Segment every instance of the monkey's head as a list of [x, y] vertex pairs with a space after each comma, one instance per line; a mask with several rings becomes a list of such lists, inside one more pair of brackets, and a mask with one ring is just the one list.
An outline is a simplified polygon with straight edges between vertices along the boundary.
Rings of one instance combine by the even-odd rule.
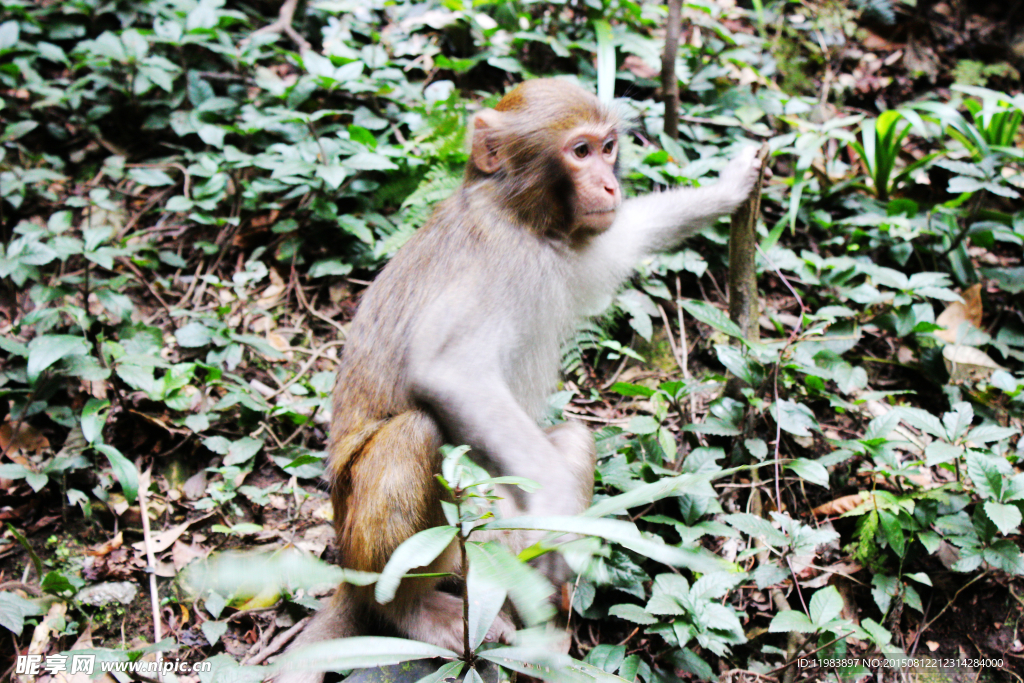
[[466, 176], [468, 183], [489, 180], [495, 184], [499, 200], [529, 226], [545, 233], [577, 236], [581, 233], [601, 232], [611, 226], [622, 197], [617, 171], [618, 141], [621, 120], [594, 96], [573, 83], [555, 79], [537, 79], [522, 83], [503, 97], [495, 108], [482, 111], [474, 116], [471, 155]]

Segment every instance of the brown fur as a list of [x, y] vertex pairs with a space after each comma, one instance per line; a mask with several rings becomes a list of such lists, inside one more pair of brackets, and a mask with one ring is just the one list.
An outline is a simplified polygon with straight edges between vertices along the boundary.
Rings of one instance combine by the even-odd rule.
[[[334, 393], [328, 464], [342, 565], [355, 569], [380, 572], [397, 546], [419, 531], [445, 523], [440, 506], [442, 492], [436, 481], [441, 443], [471, 444], [474, 457], [493, 474], [521, 476], [539, 482], [543, 489], [530, 495], [508, 490], [498, 508], [501, 514], [573, 515], [589, 506], [596, 449], [586, 428], [570, 424], [543, 430], [536, 425], [559, 375], [559, 349], [581, 317], [600, 311], [640, 258], [679, 242], [687, 234], [734, 210], [747, 196], [760, 170], [751, 152], [737, 156], [714, 187], [676, 190], [622, 202], [616, 175], [618, 119], [581, 88], [563, 81], [537, 80], [519, 85], [492, 110], [477, 113], [471, 159], [462, 185], [387, 265], [366, 293], [349, 331]], [[385, 622], [403, 635], [460, 651], [462, 646], [461, 600], [440, 590], [436, 579], [404, 579], [392, 603], [376, 605], [370, 588], [341, 587], [333, 603], [316, 616], [296, 645], [364, 632], [366, 617]], [[537, 541], [543, 534], [531, 531], [496, 536], [515, 552]], [[458, 556], [451, 548], [424, 570], [431, 572], [459, 572]], [[278, 676], [282, 683], [320, 683], [322, 673], [292, 670]], [[565, 578], [565, 569], [551, 552], [538, 565], [554, 582]], [[503, 614], [492, 625], [489, 638], [507, 642], [514, 628]]]

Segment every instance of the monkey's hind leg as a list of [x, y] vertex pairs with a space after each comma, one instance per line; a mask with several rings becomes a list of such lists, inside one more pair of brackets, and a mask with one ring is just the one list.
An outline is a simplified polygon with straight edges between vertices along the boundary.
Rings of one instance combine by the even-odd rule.
[[[440, 502], [445, 492], [434, 477], [440, 468], [439, 450], [444, 438], [434, 418], [422, 411], [411, 410], [389, 420], [365, 443], [338, 490], [345, 490], [344, 503], [336, 508], [345, 511], [339, 529], [339, 548], [344, 566], [365, 571], [380, 572], [400, 544], [415, 534], [430, 528], [447, 524]], [[461, 652], [463, 648], [462, 599], [438, 589], [439, 580], [432, 577], [403, 580], [394, 599], [385, 605], [373, 601], [372, 590], [357, 590], [362, 605], [407, 637]], [[413, 569], [411, 573], [458, 573], [458, 554], [454, 543], [427, 567]], [[509, 642], [515, 628], [506, 616], [500, 615], [487, 636], [494, 641]]]
[[[352, 588], [346, 585], [341, 585], [326, 607], [321, 608], [288, 648], [286, 656], [303, 647], [332, 639], [351, 637], [359, 634], [355, 612], [357, 607], [352, 595]], [[323, 671], [301, 669], [302, 662], [298, 662], [279, 672], [270, 680], [274, 683], [322, 683], [325, 675]]]

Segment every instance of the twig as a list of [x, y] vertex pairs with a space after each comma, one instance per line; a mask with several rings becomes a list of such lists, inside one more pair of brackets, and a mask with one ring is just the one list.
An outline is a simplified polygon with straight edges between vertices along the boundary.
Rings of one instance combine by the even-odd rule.
[[317, 348], [294, 376], [272, 393], [265, 397], [268, 401], [280, 394], [306, 374], [313, 365], [323, 354], [328, 348], [345, 345], [345, 340], [336, 340], [327, 343]]
[[664, 109], [664, 132], [673, 139], [678, 139], [678, 133], [679, 85], [675, 70], [681, 24], [681, 0], [668, 0], [668, 17], [666, 27], [665, 45], [662, 62], [662, 82]]
[[243, 45], [249, 43], [254, 37], [265, 34], [284, 34], [292, 40], [298, 48], [300, 54], [310, 50], [311, 46], [292, 26], [293, 17], [298, 5], [298, 0], [285, 0], [279, 11], [278, 19], [272, 23], [257, 30], [248, 38], [242, 41]]
[[[147, 470], [140, 479], [138, 493], [138, 498], [143, 527], [144, 543], [147, 561], [147, 572], [149, 576], [149, 585], [154, 634], [154, 643], [159, 643], [162, 639], [162, 627], [159, 604], [155, 556], [153, 552], [147, 502], [147, 490], [150, 482], [151, 470]], [[162, 654], [158, 651], [155, 658], [158, 663], [162, 661]]]

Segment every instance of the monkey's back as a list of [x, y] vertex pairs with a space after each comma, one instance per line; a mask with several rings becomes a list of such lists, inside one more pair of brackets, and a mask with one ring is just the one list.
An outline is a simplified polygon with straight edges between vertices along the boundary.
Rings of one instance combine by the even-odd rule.
[[[567, 295], [565, 260], [558, 244], [525, 230], [510, 216], [483, 215], [480, 206], [494, 206], [486, 198], [487, 185], [464, 188], [440, 204], [430, 220], [403, 246], [366, 291], [348, 332], [334, 393], [328, 467], [335, 494], [335, 518], [346, 566], [376, 570], [408, 531], [400, 523], [391, 534], [382, 519], [401, 513], [417, 529], [442, 522], [433, 475], [439, 468], [439, 445], [459, 436], [446, 433], [429, 407], [417, 403], [411, 387], [409, 347], [425, 337], [457, 338], [463, 335], [489, 335], [497, 339], [494, 362], [523, 409], [537, 416], [558, 376], [559, 346], [572, 325], [573, 307]], [[358, 531], [365, 526], [392, 538], [377, 544], [372, 562], [351, 562], [357, 544], [371, 542]], [[545, 302], [548, 320], [538, 321], [537, 298]], [[378, 501], [379, 511], [352, 501]], [[358, 518], [350, 511], [359, 508]]]

